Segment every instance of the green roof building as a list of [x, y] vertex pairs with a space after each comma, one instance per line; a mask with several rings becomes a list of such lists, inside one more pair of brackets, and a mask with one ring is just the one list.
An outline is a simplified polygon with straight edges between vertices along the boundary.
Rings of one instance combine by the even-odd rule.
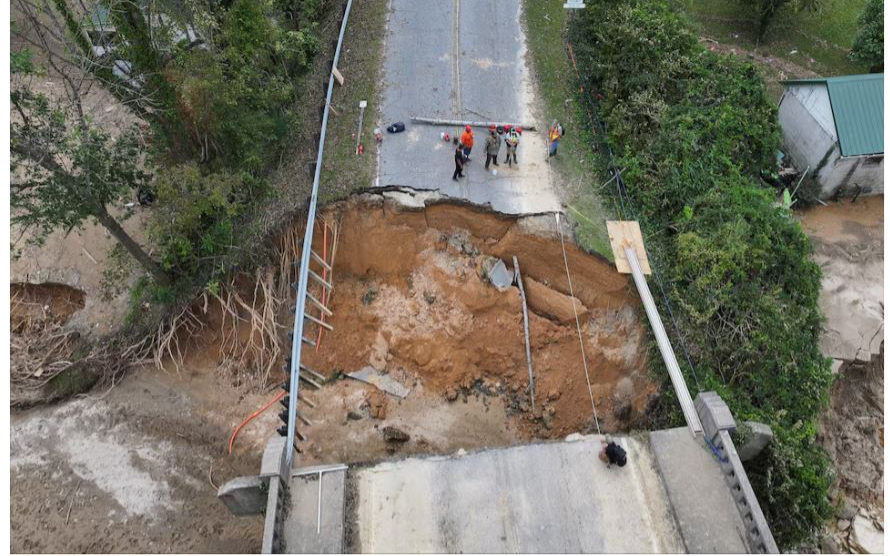
[[803, 171], [809, 168], [808, 175], [817, 182], [820, 198], [883, 193], [883, 73], [795, 80], [784, 82], [785, 91], [779, 105], [779, 122], [782, 127], [785, 152], [798, 170]]

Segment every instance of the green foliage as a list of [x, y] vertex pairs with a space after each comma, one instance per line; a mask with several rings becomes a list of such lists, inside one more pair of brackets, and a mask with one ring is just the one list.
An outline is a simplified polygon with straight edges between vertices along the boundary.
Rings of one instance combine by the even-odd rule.
[[884, 55], [884, 29], [883, 0], [869, 0], [858, 20], [859, 27], [850, 56], [855, 61], [864, 63], [879, 71], [883, 71]]
[[[777, 435], [770, 451], [749, 472], [778, 543], [788, 548], [806, 539], [831, 512], [826, 495], [830, 479], [825, 454], [815, 444], [815, 417], [826, 401], [832, 374], [818, 348], [822, 319], [818, 306], [821, 272], [811, 259], [811, 243], [786, 210], [775, 206], [775, 194], [759, 177], [773, 168], [779, 138], [775, 107], [767, 98], [761, 77], [752, 65], [706, 51], [680, 18], [661, 1], [625, 0], [594, 0], [570, 29], [585, 87], [604, 98], [598, 107], [638, 219], [649, 234], [646, 241], [667, 278], [668, 294], [702, 389], [714, 389], [725, 399], [738, 419], [759, 420], [772, 426]], [[665, 419], [678, 413], [662, 408], [658, 414]]]
[[265, 169], [277, 157], [295, 123], [292, 107], [295, 98], [294, 77], [306, 68], [318, 47], [317, 40], [310, 28], [296, 30], [285, 27], [278, 21], [283, 19], [271, 0], [235, 0], [227, 10], [217, 13], [213, 49], [180, 49], [166, 70], [167, 79], [177, 86], [180, 114], [185, 128], [192, 130], [192, 140], [199, 145], [202, 161], [218, 160], [217, 166], [257, 173]]
[[790, 7], [799, 10], [804, 9], [815, 10], [820, 7], [822, 0], [753, 0], [738, 0], [740, 3], [753, 10], [758, 22], [758, 27], [757, 31], [759, 39], [763, 39], [776, 16], [782, 9]]
[[221, 255], [234, 243], [234, 231], [237, 218], [245, 208], [263, 195], [261, 184], [245, 173], [236, 174], [226, 171], [204, 174], [198, 166], [193, 164], [184, 164], [162, 169], [157, 172], [154, 183], [157, 199], [152, 212], [148, 230], [150, 237], [160, 250], [161, 263], [165, 268], [178, 274], [192, 274], [205, 262]]
[[127, 128], [116, 138], [112, 138], [106, 131], [71, 113], [71, 107], [51, 104], [45, 95], [21, 87], [11, 91], [11, 100], [15, 115], [11, 121], [11, 167], [18, 180], [10, 189], [11, 223], [32, 231], [28, 242], [42, 244], [50, 233], [58, 228], [69, 230], [82, 227], [84, 220], [105, 214], [105, 206], [130, 191], [143, 185], [148, 177], [140, 165], [142, 159], [137, 130]]

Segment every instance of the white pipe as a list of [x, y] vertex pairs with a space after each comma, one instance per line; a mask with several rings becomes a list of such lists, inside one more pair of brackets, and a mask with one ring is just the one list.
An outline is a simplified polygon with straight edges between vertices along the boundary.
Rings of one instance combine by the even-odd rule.
[[693, 436], [703, 435], [703, 428], [671, 345], [668, 338], [653, 298], [650, 291], [633, 246], [626, 245], [624, 249], [638, 291], [642, 300], [657, 341], [658, 346], [669, 373], [673, 386], [682, 409], [688, 426]]

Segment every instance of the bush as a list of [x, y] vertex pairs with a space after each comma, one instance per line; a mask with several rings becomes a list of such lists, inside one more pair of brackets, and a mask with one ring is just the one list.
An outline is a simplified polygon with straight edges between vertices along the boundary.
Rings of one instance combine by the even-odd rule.
[[[739, 419], [759, 420], [772, 426], [776, 434], [771, 449], [747, 470], [778, 542], [787, 548], [806, 540], [830, 513], [827, 492], [830, 480], [827, 458], [815, 442], [815, 418], [826, 401], [831, 378], [828, 362], [818, 349], [822, 320], [818, 307], [821, 272], [811, 258], [811, 244], [787, 210], [776, 207], [775, 194], [759, 177], [773, 169], [780, 138], [775, 106], [768, 100], [760, 74], [752, 64], [706, 51], [683, 20], [662, 1], [594, 0], [573, 23], [570, 34], [585, 87], [603, 99], [597, 107], [628, 193], [647, 236], [647, 246], [662, 267], [673, 312], [695, 365], [700, 388], [717, 390]], [[679, 413], [662, 410], [662, 418]]]
[[150, 238], [160, 251], [161, 262], [165, 269], [180, 275], [191, 275], [204, 263], [224, 254], [234, 242], [233, 233], [236, 220], [246, 207], [257, 201], [265, 192], [264, 187], [247, 173], [234, 174], [226, 171], [204, 174], [195, 164], [183, 164], [159, 170], [154, 178], [157, 199], [148, 228]]

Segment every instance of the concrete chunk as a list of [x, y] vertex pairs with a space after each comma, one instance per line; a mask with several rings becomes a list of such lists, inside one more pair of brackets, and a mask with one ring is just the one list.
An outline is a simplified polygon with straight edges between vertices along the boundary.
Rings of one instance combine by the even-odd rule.
[[751, 421], [747, 421], [743, 423], [749, 428], [751, 433], [750, 437], [742, 446], [738, 448], [738, 455], [741, 461], [745, 462], [754, 458], [769, 444], [773, 437], [772, 429], [766, 424]]
[[512, 286], [514, 279], [514, 273], [512, 270], [508, 270], [504, 262], [497, 258], [495, 263], [489, 265], [486, 264], [487, 268], [485, 270], [486, 276], [492, 285], [500, 291], [505, 291]]
[[267, 501], [266, 480], [258, 476], [247, 476], [235, 478], [220, 487], [217, 496], [228, 508], [233, 515], [240, 516], [261, 514], [266, 507]]
[[370, 384], [387, 393], [403, 399], [408, 396], [411, 390], [397, 381], [387, 374], [382, 374], [370, 365], [356, 372], [346, 375], [352, 378]]

